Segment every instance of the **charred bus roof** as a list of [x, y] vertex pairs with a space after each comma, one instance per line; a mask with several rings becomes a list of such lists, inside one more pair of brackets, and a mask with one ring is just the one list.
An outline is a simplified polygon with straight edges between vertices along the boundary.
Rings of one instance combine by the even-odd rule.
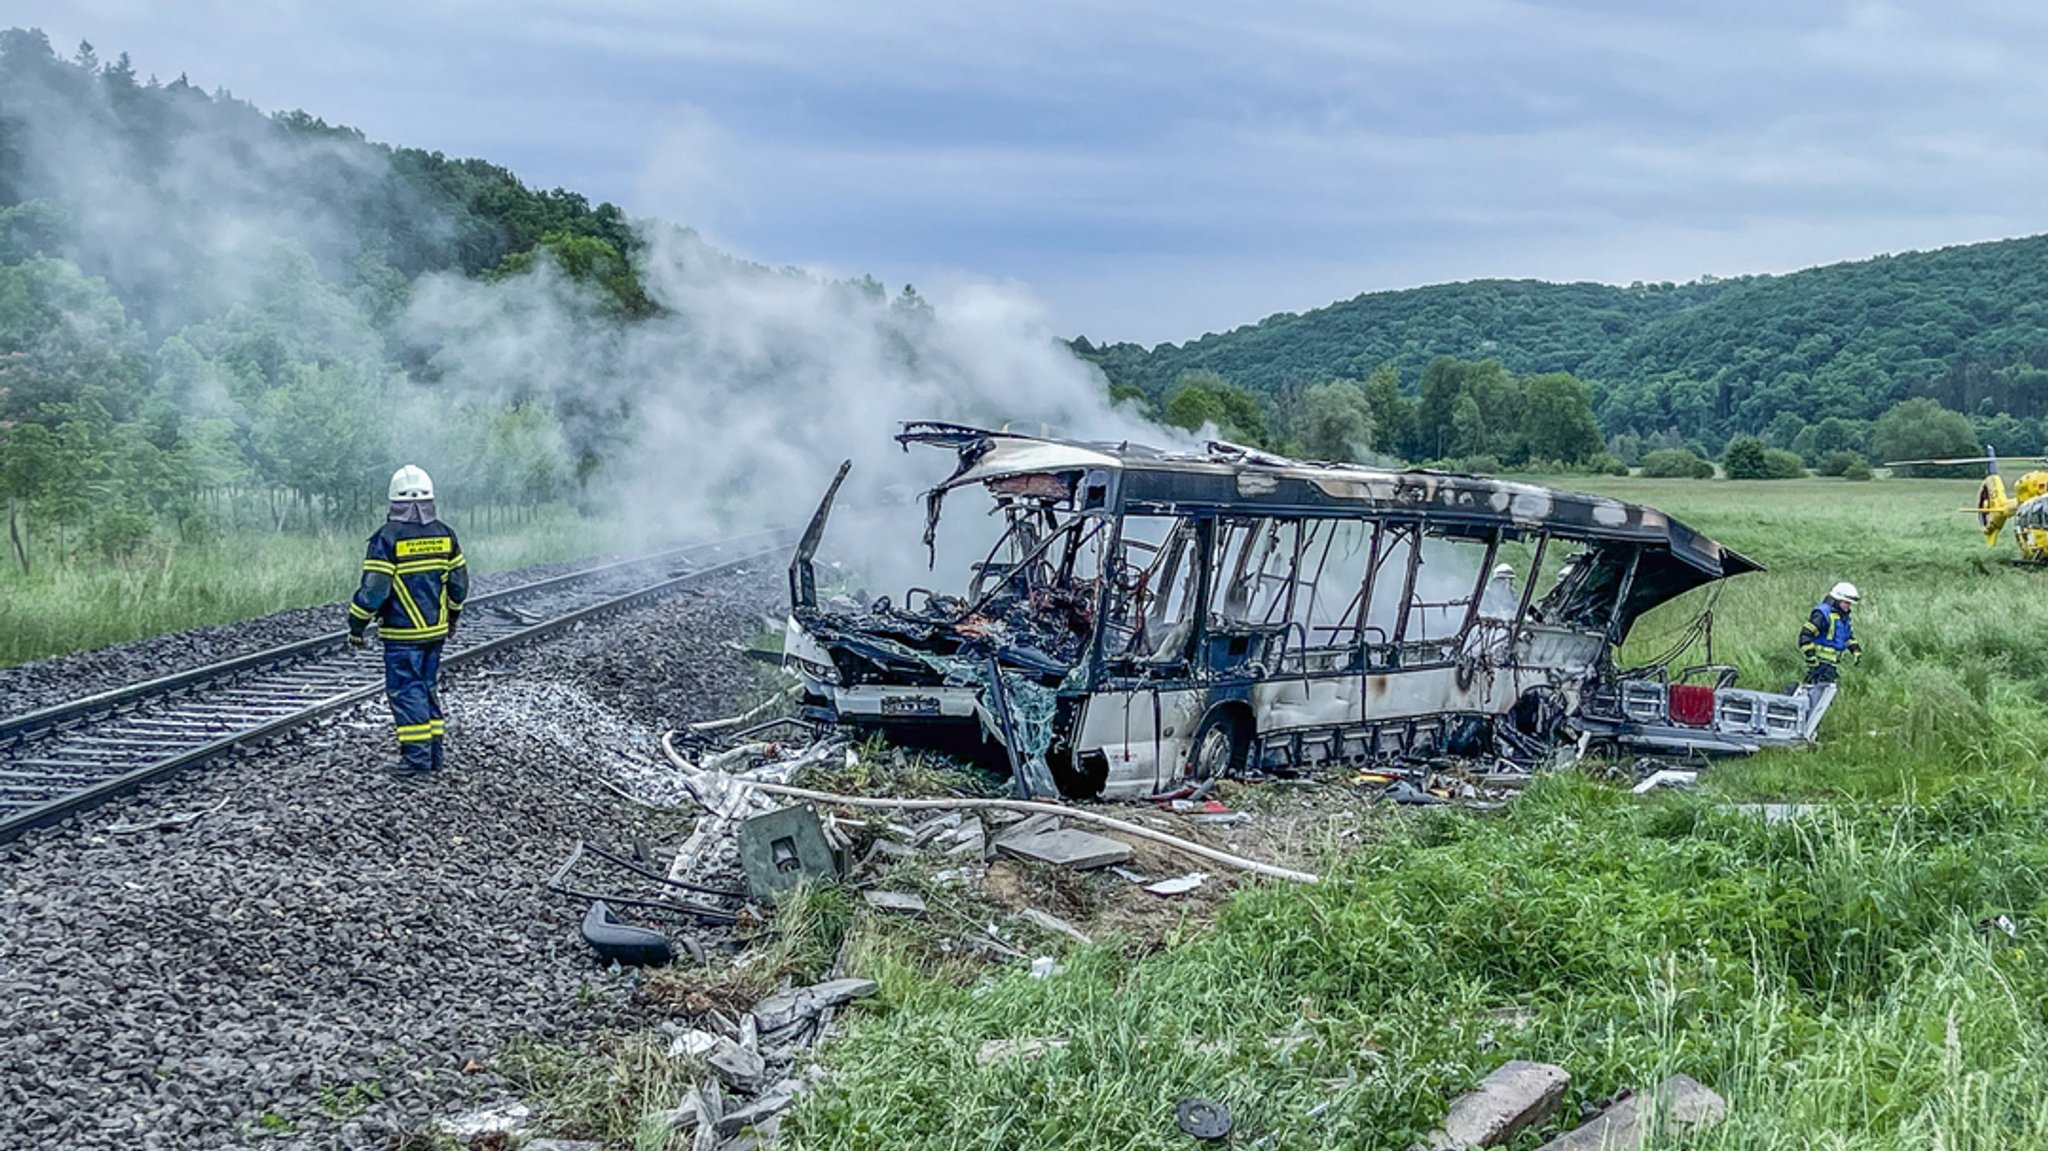
[[1138, 515], [1226, 514], [1289, 517], [1343, 517], [1425, 523], [1431, 534], [1483, 538], [1497, 531], [1617, 545], [1633, 553], [1628, 576], [1616, 570], [1622, 626], [1649, 608], [1709, 582], [1763, 569], [1761, 565], [1655, 509], [1606, 497], [1495, 478], [1434, 471], [1306, 462], [1225, 443], [1209, 442], [1204, 453], [1172, 452], [1133, 443], [1072, 441], [933, 422], [907, 423], [897, 442], [951, 448], [959, 455], [955, 472], [929, 492], [931, 522], [936, 523], [940, 499], [955, 488], [978, 483], [999, 494], [1055, 499], [1081, 511]]

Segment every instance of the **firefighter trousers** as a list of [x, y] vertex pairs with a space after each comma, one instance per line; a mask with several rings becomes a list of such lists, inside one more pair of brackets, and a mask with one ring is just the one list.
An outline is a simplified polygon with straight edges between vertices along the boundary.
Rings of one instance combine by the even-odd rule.
[[444, 724], [436, 683], [443, 643], [439, 640], [421, 644], [387, 642], [383, 644], [387, 695], [394, 719], [401, 755], [407, 768], [424, 772], [441, 768]]

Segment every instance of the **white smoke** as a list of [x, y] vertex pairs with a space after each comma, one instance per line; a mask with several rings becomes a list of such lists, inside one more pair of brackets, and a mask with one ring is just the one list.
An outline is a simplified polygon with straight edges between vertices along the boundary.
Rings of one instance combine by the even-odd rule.
[[[652, 538], [700, 538], [766, 524], [800, 525], [808, 518], [842, 458], [855, 464], [835, 509], [825, 554], [855, 563], [883, 590], [924, 579], [923, 506], [912, 496], [949, 472], [953, 459], [922, 449], [906, 458], [891, 438], [906, 420], [939, 420], [1088, 439], [1160, 440], [1161, 429], [1111, 405], [1101, 378], [1058, 341], [1042, 308], [1018, 287], [970, 280], [927, 301], [791, 270], [772, 270], [726, 257], [689, 233], [660, 228], [644, 251], [639, 272], [663, 313], [619, 330], [597, 321], [589, 291], [550, 270], [495, 283], [436, 276], [416, 290], [409, 318], [414, 336], [438, 345], [433, 361], [443, 388], [502, 397], [543, 394], [556, 406], [627, 415], [630, 438], [609, 448], [600, 490]], [[940, 531], [949, 551], [936, 582], [956, 586], [961, 556], [989, 539], [978, 508], [959, 506]]]

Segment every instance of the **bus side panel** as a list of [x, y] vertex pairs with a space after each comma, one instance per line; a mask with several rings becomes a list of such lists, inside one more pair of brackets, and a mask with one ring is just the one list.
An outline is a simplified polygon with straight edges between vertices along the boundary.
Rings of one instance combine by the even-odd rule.
[[1356, 725], [1363, 720], [1361, 677], [1356, 674], [1306, 679], [1266, 680], [1252, 686], [1249, 700], [1254, 714], [1257, 734], [1261, 736], [1303, 728], [1319, 728]]
[[1085, 697], [1072, 744], [1078, 755], [1103, 754], [1108, 761], [1108, 776], [1102, 795], [1111, 798], [1153, 795], [1169, 788], [1186, 773], [1190, 743], [1202, 718], [1209, 691], [1186, 687], [1172, 690], [1099, 690]]

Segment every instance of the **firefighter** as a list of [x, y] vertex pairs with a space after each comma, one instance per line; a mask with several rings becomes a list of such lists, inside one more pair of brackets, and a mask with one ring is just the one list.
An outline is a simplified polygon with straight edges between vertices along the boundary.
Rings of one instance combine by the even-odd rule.
[[1861, 646], [1854, 638], [1850, 615], [1860, 597], [1855, 585], [1839, 581], [1813, 610], [1799, 633], [1798, 647], [1807, 668], [1803, 682], [1810, 684], [1838, 682], [1840, 664], [1845, 655], [1861, 656]]
[[455, 630], [468, 589], [466, 563], [454, 531], [437, 519], [431, 477], [421, 468], [407, 464], [390, 479], [388, 520], [369, 538], [360, 586], [349, 605], [349, 644], [360, 649], [367, 645], [366, 630], [375, 621], [382, 641], [387, 693], [394, 719], [402, 759], [392, 772], [402, 778], [422, 777], [442, 767], [444, 724], [436, 683], [442, 646]]

